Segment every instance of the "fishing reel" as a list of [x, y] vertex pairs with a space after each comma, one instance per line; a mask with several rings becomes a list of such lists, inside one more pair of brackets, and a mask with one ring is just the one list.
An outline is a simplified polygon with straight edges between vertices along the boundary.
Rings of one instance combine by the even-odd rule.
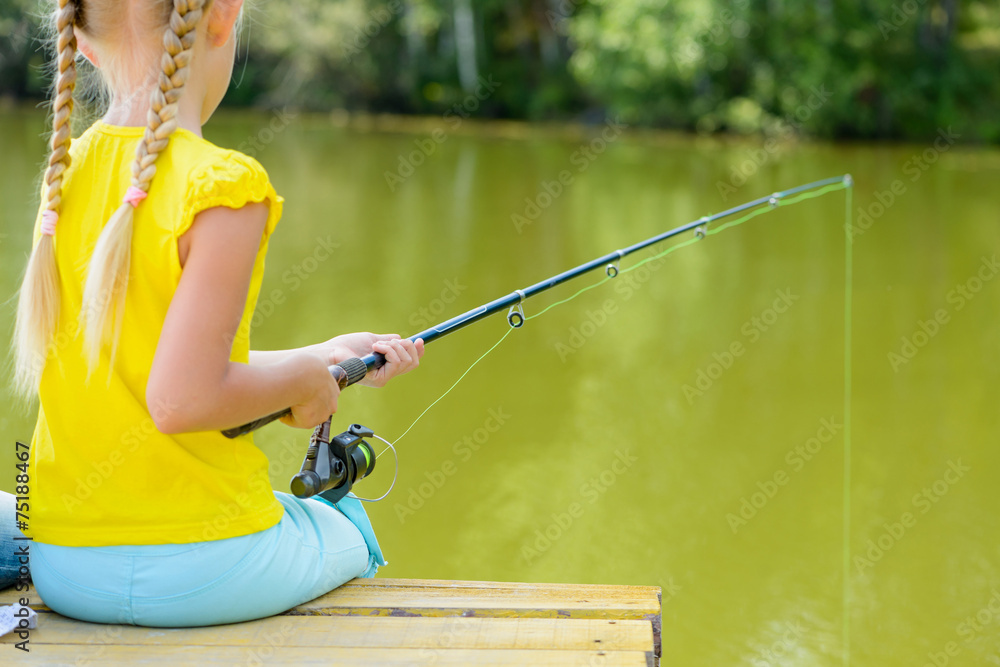
[[359, 424], [352, 424], [348, 430], [330, 439], [331, 420], [328, 419], [314, 430], [301, 470], [291, 480], [291, 491], [297, 498], [308, 498], [318, 494], [328, 501], [336, 503], [351, 491], [353, 484], [370, 475], [375, 468], [376, 456], [372, 447], [364, 438], [373, 437], [374, 431]]

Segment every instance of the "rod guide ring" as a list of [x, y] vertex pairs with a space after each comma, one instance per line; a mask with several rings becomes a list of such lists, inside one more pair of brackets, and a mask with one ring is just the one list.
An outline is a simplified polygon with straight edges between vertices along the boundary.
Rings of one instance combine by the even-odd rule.
[[508, 324], [513, 328], [519, 328], [523, 326], [525, 322], [525, 318], [521, 304], [519, 303], [510, 308], [507, 315]]
[[703, 216], [699, 221], [700, 224], [694, 229], [694, 233], [697, 239], [704, 239], [707, 234], [707, 226], [710, 221], [710, 216]]
[[619, 249], [616, 251], [617, 259], [607, 265], [605, 269], [606, 275], [610, 278], [616, 278], [619, 274], [619, 263], [624, 255], [623, 251]]

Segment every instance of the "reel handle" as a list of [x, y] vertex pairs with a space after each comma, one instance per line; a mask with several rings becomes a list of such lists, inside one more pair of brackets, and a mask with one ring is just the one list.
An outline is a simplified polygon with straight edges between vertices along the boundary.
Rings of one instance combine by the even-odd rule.
[[[329, 371], [339, 385], [342, 390], [367, 376], [368, 368], [362, 359], [354, 357], [329, 367]], [[249, 433], [275, 421], [291, 414], [291, 407], [260, 418], [240, 426], [222, 431], [227, 438], [235, 438]], [[374, 368], [381, 367], [385, 362], [383, 355], [376, 355]]]

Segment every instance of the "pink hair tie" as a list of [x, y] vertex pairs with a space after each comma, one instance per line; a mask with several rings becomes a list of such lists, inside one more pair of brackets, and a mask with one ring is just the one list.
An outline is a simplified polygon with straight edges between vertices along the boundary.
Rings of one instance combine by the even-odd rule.
[[47, 208], [42, 214], [40, 229], [42, 235], [54, 236], [57, 222], [58, 222], [58, 215], [56, 211]]
[[147, 197], [147, 192], [135, 186], [130, 186], [125, 195], [123, 201], [131, 204], [133, 208], [137, 207], [139, 203]]

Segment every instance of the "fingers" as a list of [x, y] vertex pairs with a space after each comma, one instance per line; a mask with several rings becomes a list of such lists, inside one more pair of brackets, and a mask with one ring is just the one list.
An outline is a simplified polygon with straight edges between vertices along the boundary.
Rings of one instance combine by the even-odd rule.
[[283, 421], [291, 426], [299, 428], [314, 428], [328, 419], [331, 415], [336, 413], [338, 408], [338, 396], [336, 393], [331, 396], [324, 397], [318, 401], [292, 408], [293, 414], [288, 418], [282, 418]]
[[381, 342], [377, 345], [389, 353], [386, 355], [387, 361], [392, 361], [407, 367], [416, 366], [422, 353], [423, 343], [420, 344], [421, 351], [418, 351], [416, 344], [408, 339], [396, 339], [394, 340]]
[[386, 360], [386, 365], [394, 364], [398, 364], [400, 360], [399, 354], [395, 346], [388, 341], [378, 341], [373, 346], [373, 351], [383, 354]]
[[407, 340], [405, 344], [401, 341], [399, 345], [395, 347], [396, 352], [400, 362], [401, 366], [408, 367], [411, 365], [416, 353], [411, 342]]
[[293, 407], [291, 415], [280, 418], [281, 422], [291, 427], [296, 428], [311, 429], [321, 424], [328, 419], [331, 415], [336, 413], [336, 399], [331, 404], [327, 404], [325, 408], [317, 408], [307, 405]]
[[332, 414], [336, 413], [338, 406], [338, 400], [341, 390], [337, 381], [329, 371], [327, 365], [317, 358], [307, 354], [296, 357], [302, 365], [303, 370], [302, 377], [303, 384], [309, 389], [305, 402], [292, 406], [292, 415], [282, 418], [282, 422], [290, 426], [300, 428], [312, 428], [322, 423]]
[[419, 360], [422, 356], [423, 352], [423, 342], [420, 338], [420, 346], [418, 347], [416, 342], [405, 339], [403, 342], [404, 347], [410, 357], [414, 368], [419, 365]]
[[424, 343], [421, 339], [415, 342], [406, 339], [402, 339], [394, 335], [384, 336], [373, 344], [372, 350], [384, 356], [386, 361], [385, 365], [375, 371], [370, 373], [359, 383], [372, 387], [381, 387], [394, 377], [408, 372], [417, 367], [424, 352]]
[[386, 365], [390, 377], [407, 372], [417, 367], [424, 351], [424, 345], [422, 340], [416, 343], [407, 339], [394, 339], [386, 341], [379, 341], [373, 346], [374, 350], [384, 355], [386, 359]]

